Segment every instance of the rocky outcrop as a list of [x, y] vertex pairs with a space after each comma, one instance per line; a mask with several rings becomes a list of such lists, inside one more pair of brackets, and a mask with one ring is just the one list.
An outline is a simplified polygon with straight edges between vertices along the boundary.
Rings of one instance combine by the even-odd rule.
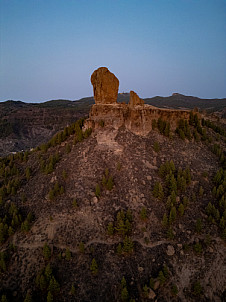
[[189, 119], [189, 110], [179, 110], [161, 109], [150, 105], [144, 104], [144, 101], [133, 91], [130, 92], [130, 100], [128, 105], [123, 103], [117, 103], [117, 97], [119, 81], [106, 67], [102, 67], [93, 72], [91, 79], [91, 83], [93, 84], [95, 103], [90, 110], [89, 119], [86, 121], [85, 128], [90, 128], [94, 129], [105, 126], [117, 129], [123, 126], [132, 132], [139, 135], [147, 135], [152, 129], [152, 121], [160, 118], [164, 121], [169, 122], [172, 130], [174, 130], [177, 126], [178, 119]]
[[149, 105], [137, 106], [132, 108], [125, 104], [96, 104], [92, 106], [90, 112], [89, 117], [86, 122], [85, 128], [90, 128], [95, 129], [103, 127], [111, 127], [117, 129], [123, 126], [132, 132], [139, 135], [147, 135], [152, 129], [152, 121], [155, 120], [157, 121], [159, 118], [170, 123], [171, 130], [176, 130], [178, 119], [189, 119], [189, 111], [184, 110], [184, 111], [179, 110], [161, 109]]
[[95, 103], [98, 104], [114, 104], [117, 102], [117, 98], [119, 85], [119, 81], [116, 76], [112, 73], [105, 67], [101, 67], [96, 70], [93, 73], [91, 77], [91, 82], [93, 86], [94, 95]]
[[138, 105], [144, 105], [144, 101], [141, 99], [139, 97], [134, 91], [130, 91], [130, 96], [129, 107], [134, 107]]

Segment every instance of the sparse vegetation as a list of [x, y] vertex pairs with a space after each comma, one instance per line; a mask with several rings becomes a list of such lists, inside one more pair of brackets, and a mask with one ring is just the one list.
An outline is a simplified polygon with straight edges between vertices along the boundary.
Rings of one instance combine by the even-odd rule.
[[53, 188], [51, 189], [50, 190], [48, 196], [51, 201], [53, 200], [60, 195], [62, 195], [64, 192], [64, 187], [57, 182], [56, 182]]
[[95, 258], [93, 258], [90, 266], [90, 269], [93, 275], [97, 275], [98, 271], [98, 266], [96, 261]]
[[[180, 120], [175, 136], [170, 130], [167, 121], [159, 120], [151, 123], [158, 131], [142, 139], [120, 129], [116, 141], [124, 146], [125, 154], [99, 149], [94, 139], [90, 140], [84, 149], [81, 143], [90, 133], [82, 130], [82, 124], [67, 128], [48, 143], [41, 146], [34, 151], [16, 153], [0, 159], [0, 273], [5, 286], [9, 281], [8, 272], [12, 272], [12, 284], [15, 278], [14, 267], [17, 273], [27, 278], [23, 290], [18, 289], [18, 299], [46, 301], [57, 301], [74, 299], [87, 300], [95, 300], [97, 292], [103, 299], [108, 291], [109, 299], [129, 302], [150, 299], [151, 295], [156, 295], [155, 299], [164, 300], [166, 292], [170, 299], [181, 299], [181, 294], [188, 299], [201, 299], [206, 289], [205, 280], [193, 282], [198, 272], [203, 273], [203, 267], [211, 275], [212, 256], [218, 255], [223, 243], [218, 237], [226, 238], [225, 156], [225, 136], [221, 130], [207, 125], [205, 121], [200, 122], [199, 115], [193, 112], [188, 120]], [[180, 282], [181, 259], [194, 270], [191, 279], [184, 292]], [[35, 285], [27, 276], [34, 264], [38, 272]], [[10, 300], [13, 294], [9, 289], [2, 288], [1, 295]], [[212, 297], [222, 297], [219, 283]], [[173, 246], [175, 251], [173, 255], [168, 257], [168, 246]], [[214, 268], [216, 273], [223, 274], [220, 264]], [[107, 266], [110, 271], [110, 275], [103, 271]], [[170, 138], [175, 137], [173, 140], [162, 137], [158, 132]], [[123, 273], [125, 277], [119, 286]], [[47, 198], [56, 202], [47, 202]], [[32, 249], [25, 248], [30, 244]], [[154, 169], [160, 164], [159, 170]], [[209, 216], [205, 218], [204, 211]], [[195, 266], [191, 261], [196, 261]], [[206, 156], [204, 161], [202, 154]]]

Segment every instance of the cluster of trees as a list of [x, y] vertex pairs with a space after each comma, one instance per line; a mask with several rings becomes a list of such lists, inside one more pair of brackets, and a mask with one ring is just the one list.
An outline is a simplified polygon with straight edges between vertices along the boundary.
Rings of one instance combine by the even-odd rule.
[[0, 188], [0, 201], [4, 199], [4, 197], [6, 197], [11, 195], [15, 196], [19, 188], [20, 188], [21, 182], [19, 178], [20, 177], [16, 177], [9, 179], [5, 180]]
[[223, 168], [226, 169], [226, 154], [225, 152], [220, 145], [221, 144], [216, 144], [216, 143], [212, 146], [211, 150], [219, 159], [220, 162]]
[[19, 165], [20, 156], [22, 156], [22, 160], [24, 158], [25, 154], [29, 154], [25, 152], [26, 153], [20, 153], [2, 158], [0, 158], [0, 205], [7, 198], [11, 197], [16, 196], [17, 192], [21, 187], [21, 186], [26, 178], [27, 181], [30, 177], [31, 175], [31, 169], [30, 167], [26, 167], [26, 169]]
[[53, 268], [52, 270], [51, 266], [49, 262], [46, 267], [41, 270], [36, 277], [36, 279], [35, 281], [37, 290], [46, 296], [47, 302], [52, 302], [55, 296], [56, 297], [60, 291], [60, 286], [53, 273]]
[[[216, 125], [212, 122], [203, 118], [202, 118], [201, 122], [196, 113], [195, 116], [191, 110], [190, 115], [189, 124], [195, 127], [193, 134], [196, 141], [199, 141], [201, 136], [201, 140], [205, 141], [207, 140], [207, 136], [206, 129], [202, 128], [205, 127], [205, 126], [209, 128], [210, 128], [219, 135], [226, 136], [226, 131], [222, 128]], [[211, 146], [211, 151], [216, 155], [217, 155], [224, 169], [226, 169], [226, 158], [225, 153], [220, 144], [215, 144]], [[213, 139], [209, 136], [208, 141], [211, 143]]]
[[132, 223], [133, 219], [131, 210], [129, 208], [125, 213], [124, 210], [120, 210], [117, 214], [116, 219], [115, 218], [114, 222], [110, 222], [107, 227], [107, 233], [110, 235], [118, 234], [122, 236], [125, 236], [130, 234], [132, 229]]
[[190, 140], [191, 140], [192, 136], [189, 125], [187, 120], [181, 119], [180, 119], [178, 123], [178, 126], [175, 131], [179, 136], [180, 138], [184, 140], [186, 138]]
[[6, 271], [6, 267], [7, 255], [5, 252], [0, 252], [0, 272], [4, 272]]
[[149, 281], [149, 284], [145, 284], [143, 288], [143, 294], [146, 299], [151, 288], [153, 290], [155, 287], [156, 282], [160, 281], [159, 282], [162, 287], [165, 283], [166, 283], [170, 276], [170, 273], [168, 267], [165, 265], [163, 265], [162, 269], [159, 271], [156, 278], [151, 277]]
[[159, 176], [163, 179], [165, 190], [161, 182], [156, 182], [153, 189], [153, 196], [161, 200], [166, 200], [166, 206], [167, 212], [163, 214], [162, 224], [164, 228], [168, 228], [167, 235], [170, 239], [173, 237], [171, 226], [176, 219], [177, 215], [183, 216], [185, 209], [189, 202], [187, 197], [184, 195], [182, 199], [179, 195], [184, 193], [187, 187], [191, 182], [191, 177], [190, 168], [188, 167], [183, 170], [182, 168], [176, 169], [174, 162], [172, 161], [167, 161], [161, 165], [158, 171]]
[[152, 121], [152, 129], [155, 130], [157, 128], [161, 134], [166, 135], [164, 136], [170, 137], [170, 123], [165, 121], [160, 118], [158, 118], [157, 122], [154, 118]]
[[42, 156], [40, 159], [40, 167], [42, 172], [46, 174], [49, 174], [53, 172], [56, 166], [56, 165], [60, 160], [60, 155], [57, 151], [55, 154], [50, 154], [50, 155], [45, 161]]
[[212, 122], [210, 120], [206, 120], [203, 118], [201, 122], [203, 127], [204, 126], [205, 126], [212, 129], [215, 132], [221, 135], [226, 137], [226, 131], [222, 128], [220, 126], [216, 125]]
[[[176, 169], [173, 161], [171, 160], [172, 161], [167, 161], [163, 164], [160, 167], [158, 171], [159, 176], [165, 181], [166, 185], [166, 191], [167, 195], [177, 195], [178, 191], [183, 192], [184, 192], [191, 181], [191, 176], [190, 169], [188, 166], [187, 168], [183, 170], [182, 168]], [[156, 182], [154, 186], [153, 193], [154, 197], [161, 199], [165, 198], [164, 197], [164, 191], [161, 182]]]
[[10, 160], [7, 164], [7, 161], [2, 161], [4, 160], [0, 161], [0, 178], [7, 179], [14, 176], [19, 175], [19, 171], [16, 166], [14, 161], [12, 160]]
[[56, 198], [57, 196], [61, 195], [65, 192], [64, 187], [57, 182], [56, 182], [53, 188], [51, 189], [50, 190], [48, 196], [50, 200], [52, 200]]
[[100, 197], [101, 193], [101, 190], [105, 189], [111, 191], [113, 189], [114, 183], [112, 175], [109, 174], [109, 170], [110, 169], [106, 168], [103, 176], [102, 179], [101, 185], [99, 184], [96, 185], [95, 192], [96, 197]]
[[126, 302], [127, 301], [131, 302], [135, 302], [135, 300], [131, 298], [130, 297], [128, 289], [127, 282], [124, 276], [123, 275], [121, 282], [121, 298], [122, 302]]
[[116, 247], [117, 254], [121, 255], [123, 253], [127, 254], [132, 252], [134, 247], [134, 245], [132, 239], [128, 236], [131, 234], [132, 228], [132, 224], [133, 220], [132, 213], [130, 209], [129, 209], [125, 212], [124, 210], [120, 210], [117, 214], [116, 219], [112, 222], [109, 223], [107, 227], [107, 231], [108, 235], [119, 235], [123, 237], [123, 242], [118, 244], [117, 249]]
[[[180, 138], [184, 140], [186, 138], [190, 140], [194, 137], [195, 141], [200, 141], [201, 138], [203, 141], [207, 140], [207, 138], [206, 129], [202, 128], [200, 121], [197, 114], [194, 114], [193, 111], [191, 111], [189, 117], [189, 121], [182, 119], [179, 120], [178, 125], [175, 132], [179, 135]], [[192, 132], [190, 126], [194, 127]]]
[[30, 230], [31, 225], [33, 218], [31, 213], [28, 213], [27, 217], [25, 219], [22, 215], [19, 210], [16, 206], [15, 203], [11, 202], [7, 203], [3, 202], [0, 206], [0, 244], [4, 243], [8, 238], [10, 236], [14, 234], [17, 229], [21, 227], [21, 230], [26, 232]]
[[92, 130], [93, 129], [87, 129], [84, 131], [82, 131], [82, 130], [84, 123], [84, 118], [77, 120], [76, 122], [64, 128], [65, 129], [61, 131], [56, 134], [48, 143], [44, 144], [39, 147], [37, 147], [37, 150], [40, 150], [44, 152], [48, 152], [47, 151], [50, 147], [54, 147], [61, 144], [63, 142], [70, 136], [73, 135], [75, 135], [74, 140], [74, 144], [81, 141], [86, 138], [91, 134]]
[[133, 252], [134, 244], [131, 238], [127, 236], [125, 236], [123, 242], [118, 244], [117, 248], [116, 249], [117, 254], [120, 255], [123, 253], [126, 254], [132, 253]]
[[105, 172], [102, 178], [102, 183], [103, 187], [110, 191], [110, 189], [111, 191], [114, 185], [113, 178], [109, 173], [108, 167], [107, 169], [106, 167]]
[[226, 241], [226, 170], [222, 170], [224, 169], [222, 168], [217, 171], [217, 172], [213, 180], [215, 185], [212, 192], [217, 201], [216, 204], [209, 202], [206, 208], [207, 216], [208, 214], [208, 219], [211, 223], [216, 224], [218, 225], [221, 230], [222, 234], [222, 236]]

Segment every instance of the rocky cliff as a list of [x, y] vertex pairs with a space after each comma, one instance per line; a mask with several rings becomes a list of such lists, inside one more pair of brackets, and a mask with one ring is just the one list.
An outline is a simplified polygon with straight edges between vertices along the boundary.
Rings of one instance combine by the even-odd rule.
[[85, 128], [89, 128], [96, 129], [105, 126], [111, 127], [117, 129], [123, 126], [127, 129], [136, 134], [143, 135], [147, 135], [152, 130], [153, 120], [161, 119], [170, 123], [171, 129], [175, 129], [180, 118], [181, 119], [189, 119], [189, 110], [181, 110], [161, 109], [150, 105], [144, 104], [144, 101], [133, 91], [130, 92], [130, 99], [129, 104], [121, 103], [117, 103], [118, 86], [119, 80], [105, 67], [100, 67], [91, 75], [91, 82], [93, 86], [94, 92], [95, 103], [92, 107], [89, 116], [89, 118], [86, 123]]

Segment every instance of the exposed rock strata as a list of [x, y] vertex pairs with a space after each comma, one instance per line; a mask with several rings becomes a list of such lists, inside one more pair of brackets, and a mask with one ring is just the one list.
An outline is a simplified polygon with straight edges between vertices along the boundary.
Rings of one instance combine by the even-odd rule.
[[145, 135], [149, 133], [152, 129], [152, 120], [160, 118], [163, 120], [170, 122], [171, 129], [175, 129], [177, 125], [179, 119], [189, 119], [189, 111], [184, 110], [184, 111], [164, 109], [160, 109], [149, 105], [145, 105], [141, 108], [137, 106], [138, 107], [131, 108], [125, 104], [117, 104], [113, 105], [107, 104], [96, 104], [92, 106], [89, 116], [89, 118], [86, 123], [86, 127], [96, 129], [101, 127], [101, 125], [112, 127], [116, 129], [120, 127], [124, 126], [133, 133], [141, 135]]
[[171, 129], [175, 129], [179, 119], [189, 119], [189, 110], [180, 110], [160, 109], [150, 105], [144, 104], [144, 101], [133, 91], [130, 92], [130, 100], [129, 104], [121, 104], [117, 103], [118, 80], [106, 67], [102, 67], [93, 72], [91, 79], [92, 85], [93, 83], [95, 103], [92, 107], [89, 116], [89, 118], [86, 122], [85, 128], [91, 128], [95, 129], [103, 126], [107, 126], [116, 129], [123, 126], [135, 134], [146, 135], [152, 130], [152, 121], [160, 118], [165, 121], [170, 122]]

